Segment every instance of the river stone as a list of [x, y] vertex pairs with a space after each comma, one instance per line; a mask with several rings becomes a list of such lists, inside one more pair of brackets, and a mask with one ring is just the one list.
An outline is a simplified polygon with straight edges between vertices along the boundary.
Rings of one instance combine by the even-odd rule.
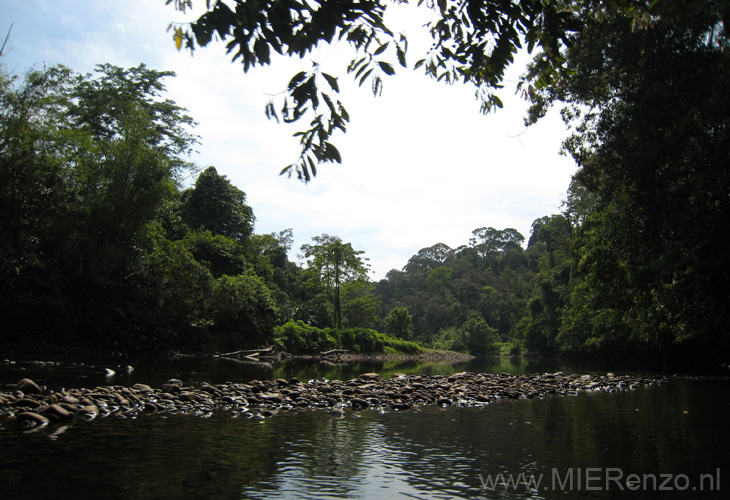
[[180, 392], [181, 390], [181, 386], [176, 384], [174, 384], [166, 383], [161, 386], [161, 389], [163, 393], [170, 394], [176, 394]]
[[90, 421], [94, 419], [98, 416], [99, 412], [98, 408], [92, 405], [88, 405], [81, 408], [76, 412], [76, 416], [83, 419]]
[[381, 380], [381, 378], [379, 374], [375, 373], [363, 373], [365, 374], [361, 374], [358, 378], [362, 380], [371, 381], [377, 381]]
[[137, 383], [132, 386], [132, 390], [133, 389], [137, 391], [145, 393], [149, 392], [153, 392], [153, 390], [150, 386], [145, 384]]
[[48, 425], [49, 420], [45, 417], [36, 413], [30, 412], [24, 412], [17, 415], [17, 419], [19, 426], [26, 429], [38, 427], [42, 427]]
[[360, 398], [353, 398], [351, 401], [352, 408], [356, 410], [368, 409], [369, 405], [368, 401], [365, 400]]
[[16, 384], [15, 389], [21, 391], [25, 394], [42, 394], [42, 389], [35, 382], [27, 378], [23, 378]]
[[200, 396], [191, 392], [181, 392], [177, 398], [181, 401], [193, 402], [197, 402], [201, 400]]
[[345, 416], [345, 412], [342, 408], [337, 407], [333, 408], [329, 411], [329, 412], [332, 417], [337, 418], [342, 418]]
[[43, 413], [47, 415], [51, 418], [55, 420], [70, 420], [72, 417], [71, 413], [64, 408], [57, 404], [53, 404], [44, 409]]
[[33, 408], [33, 409], [38, 407], [41, 406], [41, 403], [32, 399], [26, 398], [22, 398], [12, 402], [13, 406], [28, 408]]

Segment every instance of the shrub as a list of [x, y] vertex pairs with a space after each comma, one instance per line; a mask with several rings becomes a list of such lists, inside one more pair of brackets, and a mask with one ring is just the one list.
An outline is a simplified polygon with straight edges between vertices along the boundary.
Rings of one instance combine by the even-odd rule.
[[296, 354], [316, 354], [320, 352], [337, 348], [338, 342], [335, 332], [329, 328], [325, 329], [321, 329], [308, 325], [302, 321], [290, 321], [285, 324], [276, 328], [274, 334], [277, 347], [285, 352]]
[[371, 329], [363, 328], [355, 328], [338, 331], [330, 329], [321, 329], [308, 325], [301, 321], [290, 321], [285, 324], [276, 328], [274, 333], [276, 346], [281, 350], [293, 354], [314, 354], [333, 349], [344, 349], [354, 353], [414, 354], [418, 354], [424, 351], [423, 347], [416, 343], [388, 336]]

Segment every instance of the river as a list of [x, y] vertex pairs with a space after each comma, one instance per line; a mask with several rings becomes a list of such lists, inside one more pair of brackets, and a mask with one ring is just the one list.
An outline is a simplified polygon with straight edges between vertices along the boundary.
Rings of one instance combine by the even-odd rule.
[[[218, 410], [207, 418], [192, 415], [140, 414], [134, 418], [108, 417], [26, 434], [19, 431], [12, 421], [0, 418], [0, 498], [8, 500], [76, 498], [133, 499], [241, 499], [252, 498], [315, 499], [338, 498], [411, 499], [494, 498], [499, 499], [728, 498], [730, 487], [730, 382], [727, 378], [681, 376], [661, 384], [616, 393], [586, 392], [573, 396], [495, 402], [485, 407], [424, 407], [406, 411], [347, 411], [344, 418], [334, 418], [325, 410], [285, 411], [264, 419], [254, 419]], [[606, 368], [563, 366], [548, 362], [514, 362], [506, 358], [455, 363], [388, 362], [377, 361], [327, 365], [311, 361], [290, 361], [273, 365], [182, 358], [163, 362], [135, 364], [133, 373], [105, 378], [105, 367], [123, 373], [123, 363], [76, 363], [68, 361], [52, 365], [18, 363], [0, 366], [0, 384], [13, 384], [25, 376], [51, 388], [143, 383], [155, 386], [175, 377], [189, 384], [289, 378], [321, 378], [346, 380], [365, 372], [421, 374], [452, 374], [460, 371], [526, 373], [553, 371], [605, 374]]]

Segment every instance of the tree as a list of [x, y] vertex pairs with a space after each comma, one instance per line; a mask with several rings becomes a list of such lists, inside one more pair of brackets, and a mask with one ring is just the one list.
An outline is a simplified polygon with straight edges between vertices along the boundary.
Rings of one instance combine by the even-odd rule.
[[243, 347], [257, 347], [262, 346], [273, 341], [273, 331], [277, 318], [277, 311], [276, 304], [262, 279], [251, 272], [247, 272], [234, 276], [223, 275], [214, 282], [207, 303], [213, 322], [212, 328], [216, 331], [216, 342], [226, 339], [223, 347], [227, 349], [235, 349]]
[[232, 239], [246, 246], [253, 231], [255, 218], [251, 207], [246, 204], [246, 195], [242, 190], [231, 184], [225, 175], [218, 174], [216, 169], [211, 165], [198, 176], [194, 188], [185, 192], [183, 196], [183, 220], [194, 229], [203, 228], [210, 230], [214, 235], [221, 235]]
[[730, 341], [725, 327], [730, 319], [730, 266], [724, 252], [730, 243], [730, 179], [728, 163], [730, 152], [730, 99], [726, 90], [730, 79], [730, 12], [726, 2], [691, 1], [685, 2], [654, 2], [650, 16], [628, 18], [610, 3], [603, 6], [601, 19], [586, 15], [584, 29], [572, 35], [564, 57], [573, 76], [554, 86], [534, 90], [532, 116], [536, 120], [554, 101], [569, 103], [562, 113], [576, 131], [563, 145], [580, 166], [570, 191], [568, 215], [581, 223], [575, 246], [578, 255], [577, 282], [559, 335], [566, 348], [591, 350], [609, 345], [617, 352], [643, 350], [664, 356], [666, 362], [673, 352], [686, 359], [693, 351], [707, 361], [721, 363], [730, 358]]
[[412, 318], [407, 308], [405, 307], [394, 307], [385, 319], [386, 328], [388, 333], [404, 340], [408, 340], [413, 336], [412, 327]]
[[[413, 65], [423, 70], [426, 75], [448, 83], [460, 81], [476, 85], [481, 111], [485, 113], [503, 104], [494, 91], [502, 87], [506, 68], [513, 63], [515, 54], [525, 43], [529, 52], [539, 47], [532, 79], [522, 87], [526, 94], [571, 76], [565, 69], [563, 48], [571, 34], [582, 29], [584, 16], [600, 15], [607, 4], [637, 19], [647, 15], [648, 6], [630, 0], [538, 2], [531, 0], [508, 1], [494, 0], [474, 1], [441, 0], [418, 2], [419, 6], [433, 10], [436, 18], [424, 27], [433, 40], [432, 49]], [[384, 0], [309, 3], [292, 0], [270, 0], [248, 1], [238, 0], [231, 5], [222, 1], [208, 2], [206, 12], [189, 25], [171, 25], [174, 40], [178, 50], [184, 45], [191, 51], [208, 45], [216, 36], [226, 43], [226, 51], [242, 63], [245, 72], [258, 65], [269, 65], [276, 54], [302, 58], [323, 45], [339, 41], [347, 43], [355, 52], [346, 70], [362, 85], [367, 82], [376, 96], [382, 91], [384, 77], [395, 74], [396, 63], [406, 68], [407, 36], [393, 32], [385, 23], [384, 16], [389, 3]], [[298, 159], [283, 170], [306, 181], [316, 174], [316, 163], [341, 161], [339, 152], [329, 140], [336, 130], [345, 131], [349, 116], [343, 104], [335, 95], [339, 93], [337, 78], [323, 72], [315, 61], [311, 70], [300, 72], [291, 79], [281, 100], [267, 104], [266, 115], [290, 123], [307, 116], [312, 127], [295, 134], [300, 139], [301, 153]], [[183, 12], [192, 7], [192, 0], [174, 0], [175, 7]]]
[[175, 174], [179, 174], [191, 168], [192, 164], [185, 160], [191, 153], [199, 138], [189, 131], [197, 125], [185, 110], [170, 100], [160, 98], [165, 90], [164, 79], [175, 76], [174, 72], [153, 70], [142, 64], [132, 68], [122, 68], [109, 64], [98, 64], [95, 70], [98, 76], [86, 75], [77, 79], [66, 114], [72, 128], [84, 129], [96, 140], [110, 140], [123, 135], [122, 128], [130, 116], [142, 112], [147, 120], [155, 126], [148, 129], [147, 145], [167, 157]]
[[213, 235], [209, 230], [196, 230], [188, 233], [181, 241], [192, 255], [196, 261], [203, 265], [209, 270], [213, 277], [218, 278], [224, 275], [235, 276], [243, 273], [246, 269], [246, 260], [244, 256], [244, 251], [241, 245], [235, 241], [222, 235]]
[[380, 308], [380, 298], [375, 295], [375, 285], [369, 281], [360, 280], [346, 283], [342, 289], [342, 307], [345, 324], [347, 328], [358, 328], [356, 327], [371, 328], [376, 327], [379, 321], [378, 312]]
[[187, 129], [194, 124], [183, 108], [158, 98], [165, 87], [161, 81], [172, 73], [151, 71], [143, 65], [127, 70], [104, 64], [93, 74], [78, 75], [62, 65], [29, 72], [24, 79], [2, 77], [2, 112], [0, 116], [0, 162], [5, 183], [0, 191], [0, 205], [3, 209], [0, 271], [11, 301], [2, 300], [3, 319], [17, 328], [63, 330], [71, 336], [99, 331], [108, 336], [123, 329], [126, 318], [136, 317], [137, 295], [130, 292], [130, 270], [140, 256], [140, 248], [159, 211], [174, 195], [177, 177], [191, 165], [185, 159], [196, 139]]
[[409, 271], [428, 271], [434, 269], [447, 262], [453, 257], [454, 251], [447, 245], [443, 243], [438, 243], [432, 246], [419, 250], [417, 254], [411, 257], [404, 268]]
[[520, 248], [523, 243], [525, 238], [519, 232], [512, 228], [507, 228], [502, 230], [498, 230], [492, 227], [482, 227], [472, 231], [473, 237], [469, 243], [478, 250], [483, 259], [487, 259], [496, 252], [504, 253], [511, 249]]
[[333, 323], [337, 329], [342, 329], [342, 317], [340, 293], [343, 285], [349, 282], [360, 280], [367, 280], [369, 265], [360, 257], [364, 252], [354, 250], [350, 243], [343, 243], [339, 237], [325, 234], [311, 238], [315, 244], [304, 244], [301, 248], [309, 267], [316, 271], [318, 279], [322, 282], [329, 292], [333, 308]]
[[496, 347], [495, 343], [499, 341], [499, 337], [496, 330], [487, 324], [483, 317], [477, 313], [472, 313], [468, 319], [463, 323], [459, 330], [464, 339], [465, 345], [471, 354], [482, 355], [492, 353], [496, 351]]

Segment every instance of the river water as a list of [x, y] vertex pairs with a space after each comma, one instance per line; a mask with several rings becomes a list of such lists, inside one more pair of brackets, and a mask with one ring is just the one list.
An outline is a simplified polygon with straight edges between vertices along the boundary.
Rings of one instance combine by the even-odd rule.
[[[135, 418], [109, 417], [23, 435], [11, 421], [0, 419], [0, 498], [9, 500], [75, 498], [132, 499], [238, 499], [255, 498], [310, 499], [342, 498], [409, 499], [493, 498], [498, 499], [728, 498], [730, 490], [730, 380], [716, 377], [670, 377], [670, 383], [610, 394], [598, 391], [574, 396], [497, 402], [481, 408], [428, 407], [400, 412], [369, 410], [357, 413], [348, 410], [344, 418], [334, 418], [325, 410], [285, 411], [259, 421], [220, 410], [208, 418], [186, 415], [142, 414]], [[385, 377], [393, 373], [449, 374], [463, 371], [529, 373], [561, 370], [572, 373], [606, 374], [603, 370], [500, 359], [458, 363], [364, 362], [337, 365], [302, 361], [255, 365], [222, 360], [181, 359], [135, 366], [131, 375], [103, 376], [106, 366], [122, 372], [121, 367], [112, 363], [81, 364], [68, 361], [50, 367], [24, 363], [0, 366], [0, 384], [10, 384], [25, 376], [51, 388], [146, 383], [154, 387], [174, 376], [189, 385], [296, 377], [302, 380], [321, 378], [345, 380], [373, 370]]]

